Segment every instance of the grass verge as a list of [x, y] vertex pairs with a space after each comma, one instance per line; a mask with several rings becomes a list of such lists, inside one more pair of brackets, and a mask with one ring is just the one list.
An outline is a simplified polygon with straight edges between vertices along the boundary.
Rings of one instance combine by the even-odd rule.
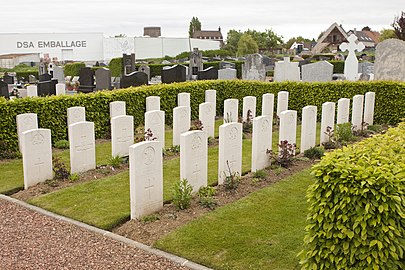
[[220, 208], [180, 228], [161, 239], [154, 245], [158, 248], [164, 250], [216, 269], [299, 269], [299, 260], [296, 256], [302, 246], [307, 209], [305, 194], [308, 187], [314, 180], [307, 169], [266, 188], [252, 194], [236, 202]]

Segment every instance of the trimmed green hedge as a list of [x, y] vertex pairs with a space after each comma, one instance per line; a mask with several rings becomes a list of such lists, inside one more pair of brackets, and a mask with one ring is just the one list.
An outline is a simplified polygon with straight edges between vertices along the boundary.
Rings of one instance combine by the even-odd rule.
[[272, 83], [236, 80], [228, 81], [213, 80], [209, 81], [202, 81], [144, 86], [112, 91], [101, 91], [89, 94], [78, 94], [70, 96], [58, 96], [23, 98], [10, 101], [0, 98], [0, 143], [0, 152], [8, 148], [15, 151], [18, 147], [16, 128], [16, 118], [17, 114], [30, 112], [38, 114], [39, 122], [39, 127], [52, 129], [52, 142], [67, 139], [67, 108], [75, 106], [86, 106], [86, 119], [95, 123], [96, 138], [103, 138], [110, 132], [109, 117], [109, 102], [120, 100], [127, 102], [127, 115], [133, 115], [135, 127], [144, 123], [145, 97], [153, 95], [161, 96], [161, 109], [166, 112], [166, 123], [170, 125], [172, 121], [172, 111], [177, 102], [177, 94], [181, 92], [191, 92], [192, 119], [196, 119], [198, 115], [198, 105], [204, 101], [204, 91], [208, 89], [217, 89], [217, 115], [221, 115], [223, 111], [223, 101], [228, 98], [239, 98], [240, 112], [242, 108], [242, 100], [244, 96], [252, 95], [257, 97], [257, 108], [260, 113], [262, 95], [266, 93], [272, 93], [276, 94], [280, 91], [289, 91], [289, 108], [298, 111], [299, 117], [303, 107], [307, 105], [314, 105], [318, 107], [318, 112], [320, 116], [322, 103], [330, 101], [335, 103], [341, 97], [351, 98], [357, 94], [364, 94], [369, 91], [376, 91], [375, 123], [397, 124], [405, 115], [405, 83], [393, 82], [341, 82], [319, 83], [298, 83], [292, 82]]
[[376, 136], [354, 145], [327, 154], [322, 158], [321, 162], [313, 167], [312, 174], [316, 177], [316, 181], [308, 190], [307, 196], [310, 207], [308, 216], [304, 249], [301, 253], [303, 269], [385, 269], [390, 270], [405, 269], [405, 131], [405, 123], [401, 123], [397, 128], [389, 129], [386, 134]]
[[344, 63], [346, 62], [342, 61], [337, 61], [333, 60], [328, 62], [330, 63], [334, 66], [333, 71], [333, 73], [337, 73], [342, 74], [344, 73]]
[[65, 76], [79, 76], [79, 72], [81, 68], [86, 67], [85, 63], [81, 62], [77, 62], [73, 63], [70, 63], [65, 65], [64, 68], [64, 72]]
[[108, 68], [110, 69], [113, 78], [114, 77], [120, 77], [122, 70], [122, 57], [118, 57], [120, 58], [114, 58], [110, 60]]

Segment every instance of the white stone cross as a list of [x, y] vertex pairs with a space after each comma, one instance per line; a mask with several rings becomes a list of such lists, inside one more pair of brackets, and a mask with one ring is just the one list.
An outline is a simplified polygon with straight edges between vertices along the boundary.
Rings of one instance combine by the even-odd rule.
[[339, 47], [342, 51], [343, 52], [347, 50], [348, 52], [348, 56], [346, 59], [344, 69], [344, 74], [346, 78], [346, 80], [354, 81], [358, 79], [358, 60], [356, 56], [355, 51], [361, 52], [365, 47], [363, 43], [360, 42], [356, 43], [357, 39], [357, 37], [353, 34], [351, 34], [348, 38], [349, 43], [342, 43]]

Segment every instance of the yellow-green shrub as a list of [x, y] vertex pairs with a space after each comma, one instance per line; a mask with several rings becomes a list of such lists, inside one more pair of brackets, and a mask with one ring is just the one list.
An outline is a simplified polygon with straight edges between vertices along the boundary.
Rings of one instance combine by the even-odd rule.
[[318, 165], [313, 166], [312, 173], [316, 178], [316, 182], [308, 189], [307, 195], [310, 206], [306, 230], [304, 249], [301, 253], [303, 269], [405, 269], [405, 171], [405, 123], [401, 123], [397, 128], [389, 129], [387, 133], [373, 137], [357, 144], [326, 154]]
[[133, 115], [135, 127], [143, 123], [145, 108], [145, 97], [153, 95], [161, 96], [161, 109], [166, 112], [166, 123], [171, 125], [173, 108], [177, 106], [177, 94], [181, 92], [191, 92], [192, 119], [198, 118], [198, 105], [204, 101], [204, 91], [208, 89], [217, 89], [217, 115], [222, 115], [223, 109], [223, 101], [228, 98], [239, 98], [240, 112], [242, 108], [242, 100], [244, 96], [251, 95], [257, 97], [257, 108], [260, 113], [262, 95], [266, 93], [276, 94], [280, 91], [289, 91], [290, 95], [289, 102], [289, 109], [297, 110], [299, 115], [303, 107], [307, 105], [316, 105], [320, 116], [322, 103], [329, 101], [334, 102], [343, 97], [350, 98], [357, 94], [364, 94], [369, 91], [376, 91], [375, 123], [397, 124], [401, 118], [405, 118], [405, 83], [391, 82], [348, 82], [314, 83], [269, 83], [237, 80], [227, 81], [213, 80], [211, 81], [202, 81], [144, 86], [119, 90], [98, 92], [89, 94], [80, 94], [69, 96], [55, 96], [18, 99], [10, 101], [0, 98], [0, 152], [7, 148], [14, 151], [18, 149], [16, 126], [16, 118], [17, 114], [30, 112], [38, 114], [40, 128], [51, 128], [53, 142], [67, 138], [67, 118], [66, 114], [67, 108], [74, 106], [86, 106], [86, 119], [95, 123], [96, 138], [102, 138], [110, 132], [109, 117], [109, 102], [120, 100], [127, 102], [127, 115]]

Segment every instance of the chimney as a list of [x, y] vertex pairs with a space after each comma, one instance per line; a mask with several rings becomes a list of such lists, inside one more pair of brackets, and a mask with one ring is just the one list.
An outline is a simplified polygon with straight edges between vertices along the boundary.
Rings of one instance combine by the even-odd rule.
[[357, 35], [357, 31], [355, 27], [353, 31], [355, 35]]
[[218, 31], [221, 32], [221, 27], [218, 27]]

